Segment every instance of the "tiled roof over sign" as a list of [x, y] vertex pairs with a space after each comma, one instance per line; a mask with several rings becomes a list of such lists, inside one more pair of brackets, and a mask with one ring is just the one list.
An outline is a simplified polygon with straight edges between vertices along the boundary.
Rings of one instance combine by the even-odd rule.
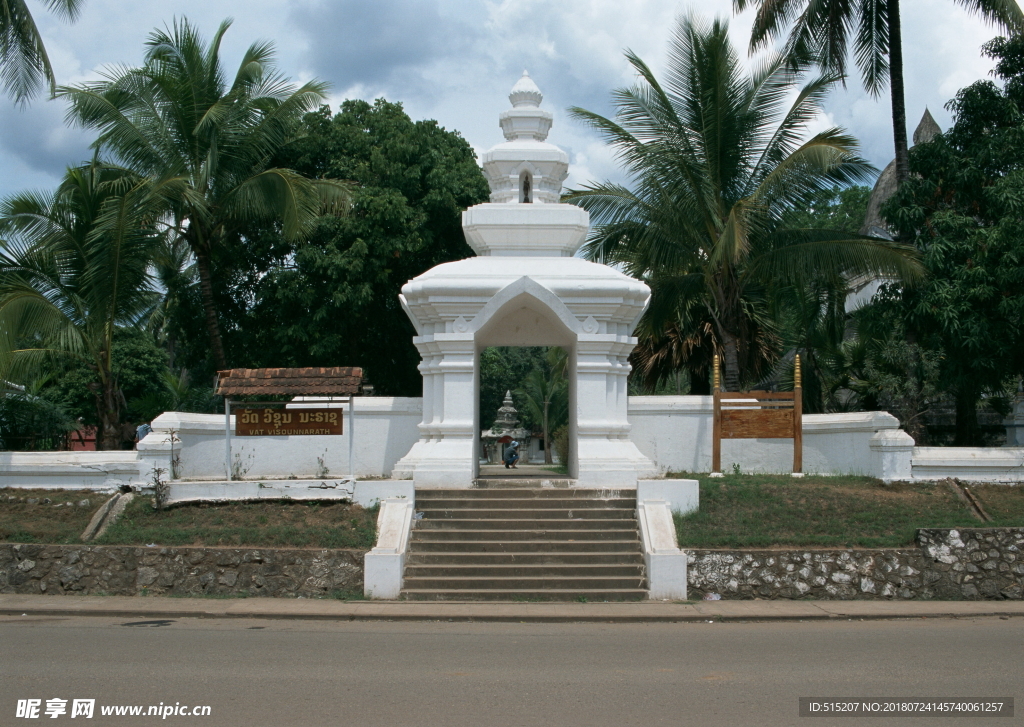
[[351, 367], [307, 367], [297, 368], [233, 369], [218, 372], [219, 378], [216, 394], [230, 396], [291, 395], [300, 396], [346, 396], [361, 393], [362, 369]]

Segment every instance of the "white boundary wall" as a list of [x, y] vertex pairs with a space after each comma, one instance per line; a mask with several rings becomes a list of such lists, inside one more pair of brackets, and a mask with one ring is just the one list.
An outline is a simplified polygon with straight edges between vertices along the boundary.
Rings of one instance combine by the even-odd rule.
[[[293, 404], [288, 408], [300, 408], [304, 406], [339, 408], [345, 411], [342, 436], [285, 436], [231, 437], [233, 475], [237, 479], [286, 479], [337, 478], [351, 473], [359, 477], [388, 477], [396, 462], [418, 441], [422, 404], [419, 398], [360, 397], [355, 400], [355, 422], [349, 416], [347, 402]], [[169, 470], [172, 453], [178, 458], [177, 478], [193, 480], [223, 480], [227, 477], [225, 461], [224, 415], [167, 412], [152, 422], [153, 431], [139, 446], [141, 457], [152, 462], [145, 469], [149, 473], [155, 465]], [[354, 435], [354, 467], [349, 464], [349, 438]], [[328, 473], [322, 471], [319, 457]], [[234, 430], [234, 415], [229, 426]]]
[[[632, 426], [631, 436], [639, 449], [656, 463], [661, 472], [709, 472], [711, 466], [713, 398], [709, 396], [634, 396], [629, 399], [629, 419]], [[896, 447], [913, 446], [913, 440], [898, 430], [898, 419], [885, 412], [857, 412], [836, 414], [803, 415], [804, 444], [803, 467], [805, 473], [869, 475], [887, 477], [892, 466], [884, 469], [877, 450], [878, 439], [872, 439], [881, 432], [897, 433]], [[791, 439], [726, 440], [722, 440], [722, 468], [728, 474], [737, 464], [742, 473], [787, 473], [792, 471], [793, 444]]]
[[[1024, 482], [1024, 447], [986, 448], [945, 448], [915, 447], [911, 437], [898, 428], [897, 418], [883, 411], [804, 416], [804, 469], [806, 473], [871, 475], [887, 480], [938, 480], [949, 476], [971, 481]], [[178, 459], [178, 478], [222, 483], [225, 479], [224, 415], [168, 412], [153, 422], [153, 432], [140, 444], [138, 452], [0, 452], [0, 487], [114, 489], [122, 485], [141, 485], [151, 481], [153, 468], [163, 468], [169, 480], [172, 456]], [[641, 396], [629, 398], [630, 437], [642, 454], [654, 462], [659, 472], [709, 472], [711, 455], [712, 397], [695, 396]], [[232, 452], [247, 480], [272, 479], [337, 479], [349, 474], [348, 439], [354, 429], [346, 411], [343, 436], [263, 437], [232, 437]], [[354, 474], [359, 478], [389, 478], [396, 464], [418, 440], [423, 401], [419, 398], [357, 397], [355, 405]], [[743, 473], [789, 473], [792, 460], [792, 440], [723, 440], [722, 459], [724, 472], [731, 472], [735, 463]], [[323, 475], [317, 457], [323, 458], [328, 474]], [[329, 404], [347, 410], [347, 401]]]
[[111, 451], [107, 452], [0, 452], [0, 487], [36, 488], [41, 489], [86, 489], [100, 491], [114, 491], [120, 487], [142, 484], [146, 479], [142, 472], [138, 454], [133, 451]]

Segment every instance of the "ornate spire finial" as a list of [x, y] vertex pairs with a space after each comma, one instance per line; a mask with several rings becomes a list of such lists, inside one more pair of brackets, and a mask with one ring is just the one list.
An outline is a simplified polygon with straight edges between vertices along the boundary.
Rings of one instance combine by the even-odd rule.
[[720, 391], [720, 369], [719, 356], [715, 353], [713, 360], [713, 392], [717, 392]]
[[794, 388], [798, 389], [802, 388], [802, 379], [800, 357], [798, 353], [795, 357], [794, 380]]
[[509, 99], [514, 108], [520, 108], [539, 107], [543, 99], [543, 95], [538, 87], [525, 69], [522, 76], [513, 87], [510, 92]]

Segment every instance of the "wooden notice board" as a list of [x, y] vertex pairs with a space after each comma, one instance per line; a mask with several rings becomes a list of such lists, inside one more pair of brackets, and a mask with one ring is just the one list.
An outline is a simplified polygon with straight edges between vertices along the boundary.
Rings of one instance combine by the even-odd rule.
[[235, 435], [240, 436], [290, 436], [313, 435], [343, 435], [343, 410], [326, 408], [292, 409], [250, 408], [235, 409]]
[[794, 442], [793, 473], [802, 473], [802, 387], [799, 354], [795, 359], [794, 391], [790, 392], [749, 391], [745, 392], [725, 392], [721, 390], [719, 360], [717, 354], [714, 358], [713, 383], [714, 411], [713, 418], [713, 443], [712, 472], [721, 473], [721, 439], [793, 438]]

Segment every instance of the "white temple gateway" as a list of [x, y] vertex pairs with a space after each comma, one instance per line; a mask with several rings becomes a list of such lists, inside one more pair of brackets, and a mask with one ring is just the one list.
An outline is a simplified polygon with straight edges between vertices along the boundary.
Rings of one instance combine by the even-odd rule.
[[479, 406], [479, 355], [490, 346], [560, 346], [569, 353], [570, 441], [568, 473], [578, 487], [634, 486], [638, 478], [654, 476], [657, 468], [631, 441], [627, 407], [628, 356], [638, 340], [631, 335], [651, 296], [647, 285], [605, 266], [573, 257], [587, 236], [590, 215], [579, 207], [560, 203], [561, 186], [568, 173], [568, 154], [545, 140], [552, 124], [552, 113], [539, 108], [543, 95], [526, 72], [509, 93], [512, 107], [499, 116], [506, 141], [483, 154], [483, 166], [491, 188], [490, 201], [463, 212], [464, 235], [479, 257], [442, 264], [411, 280], [402, 288], [401, 301], [416, 330], [414, 342], [422, 357], [423, 413], [419, 440], [396, 465], [392, 476], [413, 479], [416, 487], [470, 487], [478, 474], [480, 417]]

